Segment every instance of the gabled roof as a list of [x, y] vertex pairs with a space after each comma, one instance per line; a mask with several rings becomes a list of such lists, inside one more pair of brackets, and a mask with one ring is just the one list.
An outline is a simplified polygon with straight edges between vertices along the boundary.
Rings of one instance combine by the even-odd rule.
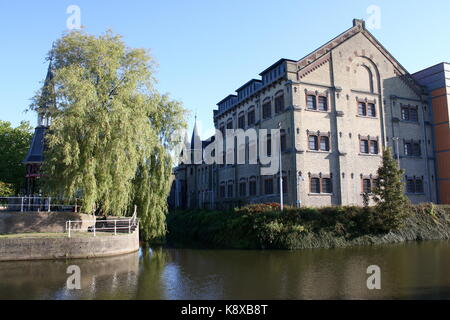
[[394, 65], [398, 76], [403, 76], [403, 80], [416, 91], [417, 95], [421, 92], [420, 88], [409, 73], [371, 33], [366, 29], [364, 20], [354, 19], [353, 22], [353, 26], [339, 35], [304, 57], [297, 62], [300, 70], [306, 67], [328, 53], [332, 50], [340, 45], [347, 40], [359, 33], [363, 34], [374, 46], [378, 48], [383, 55]]

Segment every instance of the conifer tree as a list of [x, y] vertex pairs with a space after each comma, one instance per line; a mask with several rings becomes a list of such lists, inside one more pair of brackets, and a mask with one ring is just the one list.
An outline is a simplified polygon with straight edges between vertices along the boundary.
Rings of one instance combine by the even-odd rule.
[[396, 160], [392, 157], [391, 148], [386, 148], [383, 152], [383, 157], [382, 164], [378, 170], [378, 181], [373, 190], [373, 199], [376, 204], [376, 214], [379, 215], [379, 219], [382, 223], [379, 230], [387, 232], [391, 230], [396, 230], [402, 226], [408, 207], [409, 201], [404, 194], [404, 185], [402, 181], [402, 178], [404, 171], [400, 169]]

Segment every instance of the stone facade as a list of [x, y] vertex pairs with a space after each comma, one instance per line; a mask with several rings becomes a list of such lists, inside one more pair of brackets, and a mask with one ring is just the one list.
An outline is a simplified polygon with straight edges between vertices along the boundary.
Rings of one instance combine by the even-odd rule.
[[[382, 149], [388, 146], [392, 148], [402, 167], [406, 171], [407, 195], [413, 203], [431, 201], [436, 203], [436, 183], [431, 122], [431, 112], [425, 92], [408, 73], [365, 28], [364, 21], [354, 19], [352, 27], [301, 60], [281, 59], [260, 74], [263, 80], [252, 80], [237, 90], [237, 95], [230, 95], [218, 104], [218, 110], [214, 110], [214, 123], [217, 130], [234, 129], [274, 129], [281, 125], [282, 133], [281, 144], [284, 203], [290, 205], [320, 206], [362, 204], [362, 192], [370, 189], [376, 181], [377, 170], [381, 162]], [[174, 198], [173, 206], [183, 208], [236, 206], [248, 203], [280, 202], [279, 172], [272, 176], [261, 175], [261, 166], [257, 164], [222, 165], [218, 164], [182, 164], [175, 169]], [[195, 128], [191, 144], [193, 150], [192, 141], [199, 138]], [[202, 142], [202, 149], [211, 142]]]

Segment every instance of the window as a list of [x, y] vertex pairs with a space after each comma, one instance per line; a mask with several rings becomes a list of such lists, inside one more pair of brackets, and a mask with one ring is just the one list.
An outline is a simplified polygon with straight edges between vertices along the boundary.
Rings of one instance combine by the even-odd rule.
[[284, 95], [282, 94], [275, 98], [275, 111], [276, 113], [280, 113], [280, 112], [284, 111], [285, 106], [284, 105]]
[[416, 156], [420, 156], [421, 154], [421, 152], [420, 143], [413, 143], [412, 146], [413, 155]]
[[282, 151], [283, 153], [286, 149], [286, 133], [284, 129], [281, 129], [280, 132], [281, 137], [280, 135], [281, 152]]
[[420, 193], [418, 194], [424, 193], [423, 181], [421, 178], [415, 177], [411, 177], [413, 178], [407, 178], [406, 181], [406, 187], [407, 193]]
[[376, 117], [376, 109], [375, 104], [371, 103], [368, 103], [367, 106], [367, 115], [370, 117]]
[[362, 102], [359, 102], [358, 105], [358, 115], [362, 116], [366, 116], [367, 115], [366, 108], [366, 104]]
[[402, 107], [401, 110], [401, 116], [402, 120], [404, 120], [408, 121], [409, 119], [409, 108], [405, 107]]
[[249, 183], [249, 192], [250, 196], [255, 196], [256, 194], [256, 182], [255, 180], [251, 180]]
[[360, 139], [360, 153], [367, 154], [377, 154], [379, 153], [378, 142], [377, 140]]
[[333, 192], [332, 181], [331, 176], [327, 176], [325, 177], [314, 177], [310, 178], [310, 193], [315, 194], [332, 194]]
[[405, 121], [419, 122], [418, 121], [418, 112], [417, 107], [413, 106], [402, 106], [401, 109], [401, 119]]
[[372, 191], [372, 183], [371, 179], [363, 179], [363, 184], [362, 189], [363, 187], [363, 193], [371, 193]]
[[321, 136], [320, 139], [320, 150], [323, 151], [328, 151], [330, 150], [329, 141], [329, 137], [325, 136]]
[[418, 114], [417, 109], [413, 108], [412, 107], [409, 111], [410, 121], [418, 122]]
[[310, 192], [313, 193], [319, 194], [320, 192], [320, 178], [311, 178], [310, 181]]
[[318, 110], [323, 111], [327, 111], [328, 109], [327, 98], [322, 96], [319, 96], [318, 101]]
[[230, 184], [226, 187], [228, 187], [228, 192], [227, 194], [228, 198], [232, 198], [233, 196], [233, 186], [234, 185]]
[[377, 154], [379, 153], [378, 148], [378, 141], [372, 140], [370, 142], [370, 153], [373, 154]]
[[421, 147], [419, 142], [405, 142], [404, 145], [404, 152], [405, 156], [421, 156]]
[[332, 192], [332, 183], [330, 178], [322, 178], [322, 193], [327, 193], [331, 194]]
[[267, 134], [267, 139], [266, 143], [267, 155], [268, 156], [270, 157], [272, 153], [272, 149], [271, 134]]
[[376, 117], [376, 107], [375, 103], [371, 103], [359, 101], [358, 104], [358, 115], [366, 117], [366, 116], [371, 117]]
[[254, 125], [255, 123], [255, 110], [253, 109], [249, 111], [247, 117], [248, 126]]
[[231, 119], [227, 124], [227, 129], [233, 129], [233, 123]]
[[265, 103], [264, 103], [262, 107], [263, 109], [263, 119], [267, 119], [271, 117], [271, 102], [269, 101]]
[[312, 110], [317, 110], [316, 101], [316, 96], [314, 95], [308, 95], [307, 98], [307, 109]]
[[404, 146], [404, 154], [407, 156], [411, 156], [413, 152], [412, 151], [412, 147], [411, 143], [405, 143]]
[[245, 182], [241, 182], [239, 186], [239, 190], [240, 194], [241, 197], [245, 197], [246, 195], [246, 184]]
[[312, 150], [318, 150], [318, 137], [314, 135], [309, 135], [309, 144], [308, 142], [309, 146], [309, 149]]
[[225, 198], [225, 185], [221, 185], [220, 188], [220, 196], [221, 198]]
[[424, 191], [423, 184], [423, 180], [421, 179], [417, 179], [416, 177], [415, 184], [415, 192], [418, 193], [423, 193]]
[[408, 179], [406, 183], [407, 194], [408, 193], [415, 193], [415, 183], [414, 179]]
[[238, 128], [240, 129], [244, 129], [245, 127], [245, 115], [243, 114], [241, 114], [238, 119]]
[[369, 153], [368, 140], [360, 140], [360, 153], [368, 154]]
[[273, 186], [273, 179], [266, 179], [264, 182], [264, 190], [266, 195], [269, 195], [274, 193]]

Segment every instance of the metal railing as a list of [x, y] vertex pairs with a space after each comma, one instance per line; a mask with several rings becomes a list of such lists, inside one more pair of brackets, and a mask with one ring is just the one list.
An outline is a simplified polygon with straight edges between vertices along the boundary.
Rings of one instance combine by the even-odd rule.
[[[136, 228], [139, 228], [139, 220], [137, 217], [137, 212], [135, 207], [134, 215], [130, 218], [126, 219], [118, 219], [108, 220], [110, 219], [102, 220], [85, 220], [71, 221], [73, 220], [66, 221], [65, 229], [68, 236], [70, 238], [73, 232], [92, 232], [94, 237], [99, 232], [109, 232], [115, 235], [122, 230], [126, 230], [128, 234], [132, 233]], [[97, 224], [101, 224], [100, 228]]]
[[63, 200], [50, 197], [43, 197], [25, 196], [23, 197], [0, 197], [0, 210], [6, 211], [21, 212], [26, 212], [35, 211], [44, 212], [59, 211], [57, 212], [65, 211], [78, 212], [80, 208], [80, 199], [74, 199], [75, 204], [68, 204]]

